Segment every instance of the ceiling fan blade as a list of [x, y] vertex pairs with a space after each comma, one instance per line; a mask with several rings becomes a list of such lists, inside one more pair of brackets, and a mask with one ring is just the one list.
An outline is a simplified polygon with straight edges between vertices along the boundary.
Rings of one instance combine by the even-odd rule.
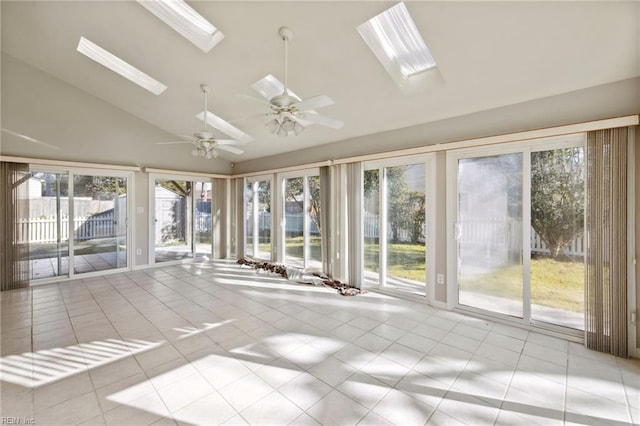
[[217, 145], [216, 148], [230, 152], [236, 154], [242, 154], [245, 152], [244, 151], [238, 148], [232, 147], [234, 146], [222, 145]]
[[187, 141], [172, 141], [170, 142], [157, 142], [156, 144], [162, 145], [179, 144], [188, 144], [193, 142]]
[[246, 142], [235, 140], [222, 140], [216, 139], [215, 141], [217, 145], [246, 145]]
[[[207, 123], [213, 127], [238, 141], [242, 141], [247, 143], [255, 141], [252, 137], [236, 127], [229, 122], [221, 118], [209, 111], [207, 111]], [[197, 118], [204, 121], [205, 116], [204, 111], [196, 115]]]
[[60, 150], [60, 148], [56, 146], [46, 143], [25, 135], [23, 134], [17, 133], [7, 129], [3, 128], [2, 127], [2, 131], [12, 135], [26, 140], [30, 142], [36, 143], [56, 150]]
[[317, 114], [311, 113], [300, 114], [302, 119], [310, 122], [318, 124], [335, 129], [341, 129], [345, 123], [342, 121], [328, 117]]
[[242, 94], [237, 94], [235, 95], [241, 98], [246, 99], [259, 103], [263, 105], [266, 105], [270, 107], [271, 105], [269, 102], [263, 99], [256, 98], [248, 95]]
[[[188, 135], [183, 135], [181, 134], [177, 136], [185, 139], [189, 139], [191, 141], [196, 141], [197, 139], [196, 137]], [[186, 142], [188, 142], [187, 140]]]
[[311, 110], [316, 108], [320, 108], [332, 105], [335, 103], [329, 96], [325, 95], [320, 95], [312, 98], [309, 98], [293, 104], [299, 111], [306, 111]]

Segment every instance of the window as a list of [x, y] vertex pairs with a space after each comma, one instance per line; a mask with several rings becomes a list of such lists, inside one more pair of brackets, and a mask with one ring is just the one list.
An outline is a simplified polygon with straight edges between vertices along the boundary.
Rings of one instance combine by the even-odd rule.
[[284, 219], [281, 245], [284, 249], [280, 257], [286, 264], [302, 268], [322, 269], [321, 226], [320, 178], [318, 170], [311, 170], [304, 173], [286, 174], [279, 177], [282, 190], [282, 210]]
[[363, 180], [363, 241], [365, 280], [371, 285], [378, 285], [384, 288], [427, 296], [427, 284], [430, 280], [431, 271], [426, 269], [432, 262], [427, 256], [427, 249], [431, 244], [429, 240], [428, 218], [432, 216], [428, 186], [434, 182], [430, 174], [433, 172], [432, 156], [425, 157], [375, 163], [365, 165]]
[[272, 244], [271, 244], [272, 232], [271, 185], [271, 177], [259, 177], [246, 179], [245, 194], [245, 215], [246, 219], [245, 234], [246, 248], [245, 252], [252, 257], [265, 260], [271, 260], [272, 256]]
[[189, 177], [178, 177], [150, 175], [151, 224], [152, 252], [151, 257], [152, 263], [156, 263], [189, 259], [209, 259], [212, 252], [212, 222], [211, 213], [212, 185], [211, 181], [205, 181], [193, 180]]
[[[18, 220], [20, 239], [29, 243], [30, 251], [31, 279], [35, 280], [76, 275], [114, 269], [126, 268], [129, 264], [129, 229], [128, 225], [129, 209], [128, 194], [129, 174], [89, 170], [33, 169], [29, 181], [29, 215]], [[22, 224], [28, 225], [29, 233], [24, 232]]]

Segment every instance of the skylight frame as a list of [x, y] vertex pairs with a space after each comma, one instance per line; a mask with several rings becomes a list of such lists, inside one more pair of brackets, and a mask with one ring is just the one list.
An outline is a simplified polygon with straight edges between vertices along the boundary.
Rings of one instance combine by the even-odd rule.
[[356, 29], [367, 45], [390, 75], [400, 87], [415, 77], [438, 66], [415, 24], [404, 3], [400, 2], [383, 12], [360, 25]]
[[210, 22], [182, 0], [137, 0], [138, 3], [204, 52], [207, 53], [221, 41], [226, 36]]
[[77, 47], [77, 51], [114, 72], [149, 91], [157, 96], [164, 92], [168, 87], [160, 82], [103, 48], [84, 37], [81, 36]]

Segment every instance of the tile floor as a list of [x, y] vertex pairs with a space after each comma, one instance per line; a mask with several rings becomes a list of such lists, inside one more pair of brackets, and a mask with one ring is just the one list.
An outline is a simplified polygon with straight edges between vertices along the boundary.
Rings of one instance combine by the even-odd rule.
[[1, 423], [34, 421], [38, 425], [98, 424], [129, 425], [166, 424], [203, 425], [217, 424], [296, 425], [318, 424], [477, 425], [583, 424], [626, 425], [640, 422], [640, 361], [620, 359], [589, 351], [580, 345], [516, 328], [432, 308], [423, 304], [373, 293], [347, 298], [330, 289], [292, 283], [275, 276], [224, 261], [164, 267], [0, 293], [1, 318], [0, 409]]

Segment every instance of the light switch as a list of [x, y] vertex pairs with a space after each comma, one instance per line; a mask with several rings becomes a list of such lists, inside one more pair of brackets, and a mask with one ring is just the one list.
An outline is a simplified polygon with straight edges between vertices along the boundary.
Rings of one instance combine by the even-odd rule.
[[136, 210], [138, 214], [144, 213], [144, 207], [137, 207], [137, 210]]

